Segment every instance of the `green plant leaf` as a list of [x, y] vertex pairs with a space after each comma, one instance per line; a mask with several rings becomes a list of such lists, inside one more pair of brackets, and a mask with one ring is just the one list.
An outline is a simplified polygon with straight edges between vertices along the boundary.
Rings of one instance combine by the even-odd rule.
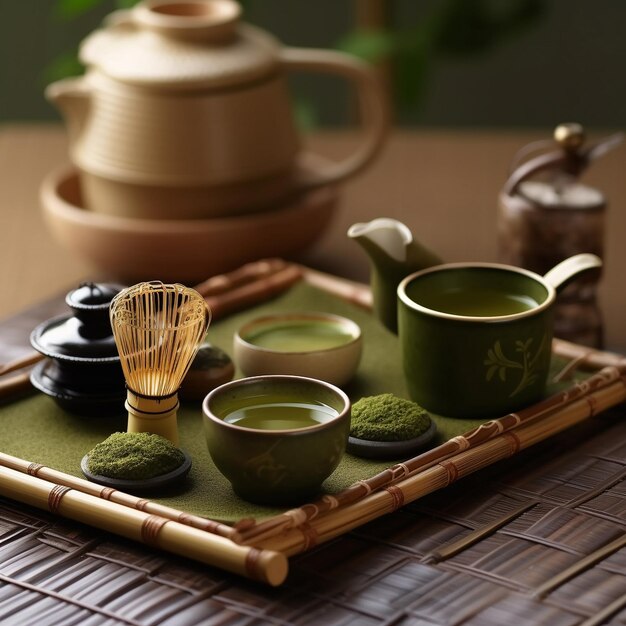
[[395, 63], [394, 72], [394, 82], [398, 100], [401, 107], [407, 107], [416, 105], [421, 101], [426, 91], [433, 65], [434, 55], [433, 43], [437, 32], [436, 21], [431, 19], [415, 28], [410, 29], [397, 34], [398, 40], [397, 49], [394, 58]]
[[444, 6], [442, 13], [441, 28], [438, 47], [441, 52], [450, 56], [467, 56], [488, 51], [512, 34], [520, 31], [532, 24], [543, 12], [542, 0], [510, 0], [506, 3], [499, 3], [488, 0], [449, 0]]
[[373, 63], [389, 57], [393, 54], [396, 44], [396, 40], [393, 34], [386, 31], [381, 30], [379, 31], [354, 31], [348, 34], [339, 41], [336, 45], [338, 49], [356, 56], [366, 61]]
[[55, 11], [58, 17], [69, 20], [77, 17], [89, 11], [98, 5], [102, 4], [103, 0], [57, 0]]
[[319, 120], [318, 112], [313, 104], [309, 99], [297, 98], [293, 104], [294, 117], [298, 128], [305, 132], [313, 130], [318, 126]]
[[46, 84], [71, 76], [81, 75], [84, 71], [84, 66], [79, 62], [76, 52], [67, 52], [55, 58], [43, 71], [42, 81]]

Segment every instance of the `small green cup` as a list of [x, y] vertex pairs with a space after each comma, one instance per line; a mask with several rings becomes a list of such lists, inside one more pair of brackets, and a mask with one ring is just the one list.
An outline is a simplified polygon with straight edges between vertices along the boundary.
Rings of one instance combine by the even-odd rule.
[[[245, 500], [262, 504], [281, 505], [302, 503], [318, 493], [323, 482], [337, 466], [345, 451], [350, 427], [350, 401], [344, 392], [329, 383], [306, 377], [279, 375], [267, 375], [241, 379], [222, 385], [209, 393], [203, 403], [204, 430], [210, 454], [217, 468], [231, 483], [235, 492]], [[291, 406], [319, 405], [325, 413], [323, 420], [310, 425], [307, 418], [300, 421], [300, 409], [290, 416]]]
[[544, 396], [550, 361], [555, 293], [580, 273], [601, 266], [600, 258], [586, 253], [572, 257], [555, 267], [543, 277], [523, 269], [505, 265], [484, 263], [462, 263], [441, 265], [407, 276], [398, 287], [398, 321], [405, 377], [411, 398], [432, 412], [452, 417], [467, 418], [488, 418], [512, 412], [537, 401]]

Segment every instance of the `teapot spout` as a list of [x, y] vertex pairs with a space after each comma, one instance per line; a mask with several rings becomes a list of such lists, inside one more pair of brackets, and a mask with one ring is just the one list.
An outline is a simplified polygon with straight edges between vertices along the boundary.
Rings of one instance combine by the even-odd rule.
[[72, 150], [82, 134], [84, 128], [91, 102], [91, 91], [83, 77], [65, 79], [49, 84], [45, 91], [46, 98], [57, 106], [66, 121], [70, 144]]
[[397, 286], [405, 276], [415, 271], [442, 263], [440, 258], [415, 240], [409, 228], [403, 223], [391, 218], [378, 218], [366, 223], [358, 223], [351, 226], [348, 231], [348, 236], [358, 242], [369, 256], [371, 270], [370, 279], [374, 302], [374, 312], [381, 322], [393, 332], [397, 332]]

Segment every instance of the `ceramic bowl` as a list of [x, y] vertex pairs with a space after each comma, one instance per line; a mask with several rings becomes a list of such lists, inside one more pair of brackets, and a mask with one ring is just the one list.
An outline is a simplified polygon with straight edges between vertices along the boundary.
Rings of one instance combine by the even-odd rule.
[[[234, 337], [234, 360], [246, 377], [269, 374], [288, 374], [315, 378], [340, 386], [348, 382], [354, 375], [358, 367], [362, 351], [362, 337], [360, 327], [353, 321], [344, 317], [325, 313], [285, 313], [256, 318], [240, 327]], [[338, 339], [341, 343], [334, 345]]]
[[247, 262], [273, 256], [288, 258], [299, 253], [322, 234], [330, 220], [337, 203], [338, 195], [334, 187], [326, 187], [301, 195], [291, 203], [275, 209], [249, 214], [223, 218], [176, 220], [155, 220], [123, 217], [92, 212], [83, 208], [79, 179], [76, 170], [65, 170], [50, 173], [41, 186], [41, 200], [45, 219], [54, 237], [71, 252], [107, 275], [128, 283], [158, 279], [169, 282], [197, 283], [212, 275], [229, 271]]
[[[231, 483], [235, 492], [244, 499], [263, 504], [283, 505], [301, 503], [316, 495], [322, 483], [335, 469], [345, 451], [350, 427], [350, 402], [346, 394], [333, 385], [310, 378], [290, 376], [262, 376], [241, 379], [225, 384], [209, 393], [203, 403], [203, 422], [209, 452], [217, 468]], [[322, 404], [328, 412], [322, 421], [313, 425], [296, 428], [288, 427], [294, 423], [293, 418], [280, 412], [285, 404]], [[257, 405], [272, 405], [265, 409], [268, 419], [282, 420], [272, 425], [286, 427], [273, 430], [243, 426], [231, 421], [234, 412]]]

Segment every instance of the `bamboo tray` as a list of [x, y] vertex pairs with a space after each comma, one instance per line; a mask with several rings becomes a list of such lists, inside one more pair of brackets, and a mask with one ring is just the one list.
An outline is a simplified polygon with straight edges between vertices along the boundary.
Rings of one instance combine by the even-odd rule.
[[[592, 372], [584, 381], [530, 408], [487, 423], [415, 458], [397, 464], [369, 479], [360, 481], [342, 492], [282, 513], [260, 522], [246, 518], [231, 526], [93, 484], [50, 468], [6, 455], [0, 455], [0, 494], [25, 503], [185, 556], [274, 585], [280, 584], [287, 575], [287, 557], [303, 552], [434, 491], [585, 420], [626, 399], [625, 361], [617, 355], [584, 349], [556, 340], [553, 352], [571, 361], [561, 375], [567, 378], [574, 370], [587, 368]], [[362, 287], [312, 272], [304, 272], [308, 281], [365, 305], [368, 301], [367, 291]]]

